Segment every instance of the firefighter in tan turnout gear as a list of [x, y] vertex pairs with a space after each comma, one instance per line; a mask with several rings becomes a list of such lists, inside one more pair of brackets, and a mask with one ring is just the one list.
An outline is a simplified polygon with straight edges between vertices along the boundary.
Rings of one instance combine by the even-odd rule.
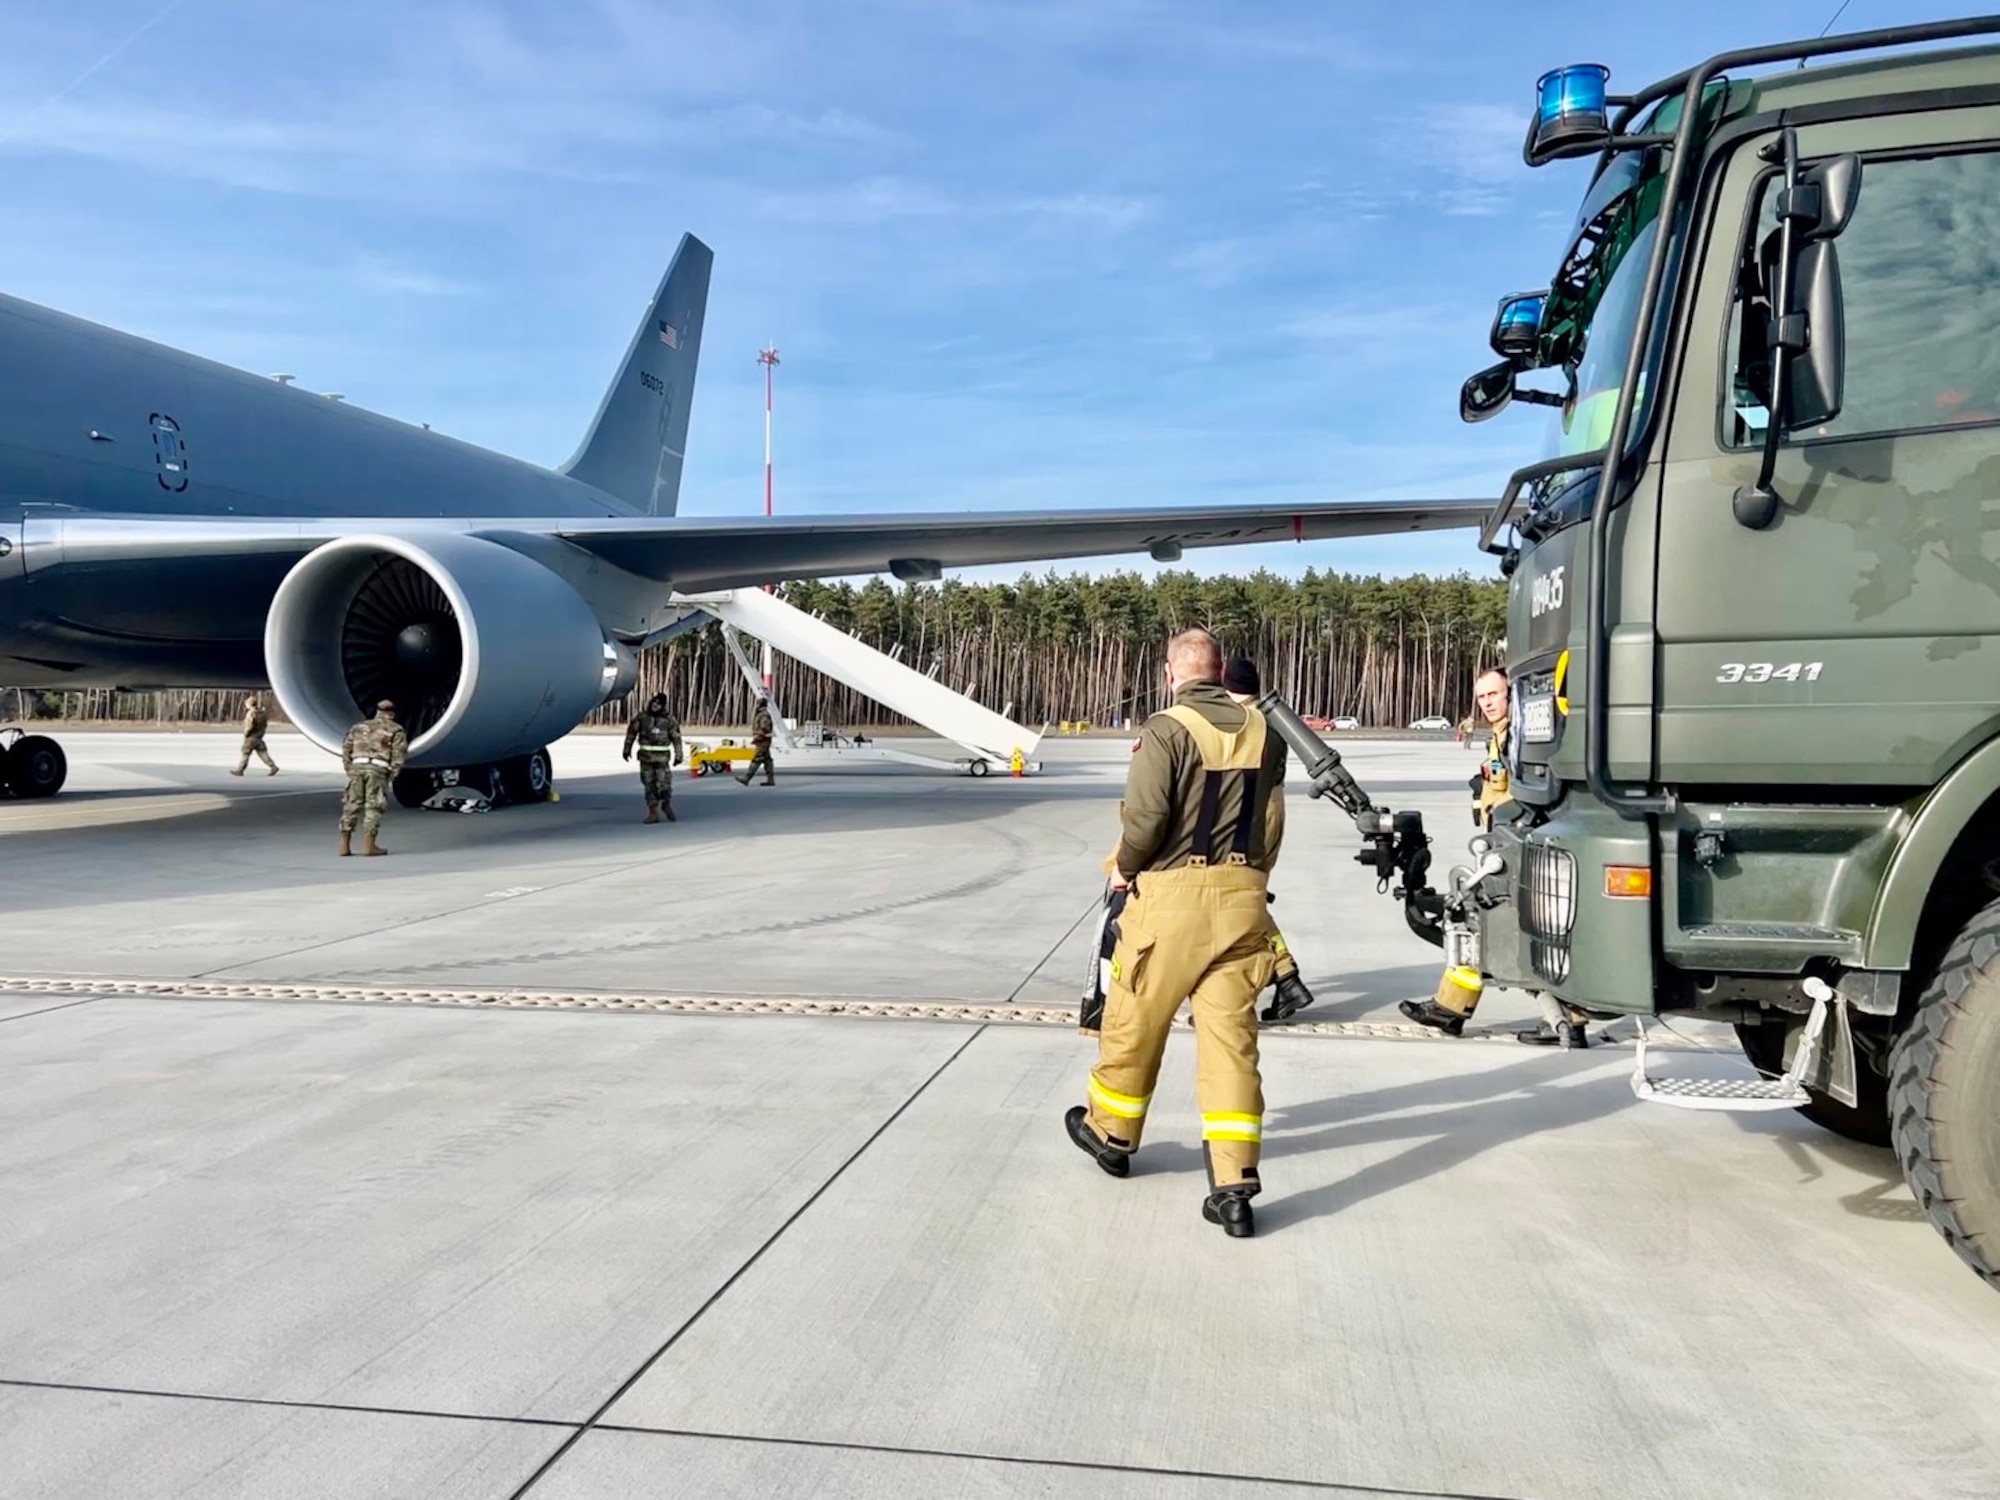
[[358, 823], [365, 840], [364, 855], [379, 856], [388, 853], [377, 843], [377, 832], [393, 778], [402, 770], [407, 754], [407, 735], [395, 718], [393, 701], [379, 700], [376, 715], [352, 726], [345, 736], [342, 749], [343, 766], [348, 778], [341, 810], [339, 855], [351, 855], [351, 837]]
[[[1301, 976], [1297, 962], [1273, 917], [1269, 925], [1268, 938], [1275, 960], [1273, 1002], [1259, 1015], [1262, 1021], [1269, 1023], [1285, 1020], [1315, 1000]], [[1224, 668], [1222, 684], [1232, 701], [1249, 708], [1261, 693], [1260, 675], [1254, 663], [1244, 656], [1230, 659]], [[1276, 862], [1274, 849], [1266, 863], [1267, 874]], [[1272, 788], [1272, 796], [1282, 797], [1282, 788]]]
[[666, 695], [656, 693], [648, 702], [644, 711], [630, 720], [624, 737], [623, 758], [631, 761], [636, 747], [639, 759], [639, 771], [647, 809], [644, 823], [657, 824], [663, 811], [667, 822], [678, 821], [671, 805], [671, 767], [684, 759], [680, 722], [668, 709]]
[[1196, 1086], [1210, 1190], [1202, 1214], [1234, 1238], [1253, 1234], [1263, 1114], [1255, 1002], [1275, 972], [1266, 897], [1267, 872], [1281, 841], [1284, 747], [1254, 708], [1235, 703], [1222, 687], [1220, 646], [1206, 631], [1191, 630], [1170, 642], [1166, 671], [1174, 706], [1148, 719], [1129, 769], [1112, 884], [1129, 891], [1121, 914], [1099, 1039], [1099, 1058], [1087, 1081], [1087, 1104], [1070, 1109], [1065, 1124], [1071, 1139], [1113, 1177], [1125, 1177], [1140, 1141], [1172, 1020], [1183, 999], [1191, 1000], [1196, 1040]]
[[[1473, 819], [1481, 830], [1491, 830], [1496, 809], [1513, 800], [1508, 760], [1511, 730], [1508, 673], [1498, 665], [1483, 672], [1475, 681], [1475, 700], [1489, 730], [1483, 761], [1470, 780], [1473, 796]], [[1476, 969], [1447, 968], [1434, 998], [1426, 1001], [1399, 1001], [1399, 1009], [1410, 1020], [1452, 1036], [1461, 1035], [1484, 993], [1484, 978]], [[1525, 1043], [1576, 1048], [1588, 1047], [1586, 1014], [1543, 996], [1544, 1020], [1536, 1030], [1517, 1033], [1517, 1039]]]

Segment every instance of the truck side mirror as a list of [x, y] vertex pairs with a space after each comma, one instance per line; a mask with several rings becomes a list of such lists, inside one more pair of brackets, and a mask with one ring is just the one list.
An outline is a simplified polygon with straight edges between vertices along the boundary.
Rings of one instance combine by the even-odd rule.
[[1833, 420], [1843, 408], [1845, 353], [1844, 305], [1837, 253], [1831, 240], [1819, 239], [1808, 243], [1800, 253], [1793, 280], [1793, 309], [1805, 318], [1807, 346], [1793, 356], [1785, 394], [1783, 424], [1787, 433]]
[[1827, 421], [1840, 412], [1844, 391], [1844, 311], [1834, 239], [1846, 228], [1858, 203], [1862, 162], [1854, 155], [1832, 158], [1801, 171], [1795, 129], [1786, 127], [1776, 145], [1785, 172], [1776, 203], [1778, 226], [1762, 248], [1761, 258], [1770, 301], [1771, 401], [1758, 475], [1753, 483], [1739, 487], [1731, 500], [1735, 519], [1748, 529], [1764, 529], [1776, 521], [1782, 502], [1772, 487], [1779, 444], [1786, 433]]
[[1515, 393], [1515, 366], [1512, 361], [1504, 360], [1473, 374], [1462, 384], [1459, 408], [1460, 420], [1469, 423], [1482, 422], [1496, 415], [1510, 403]]

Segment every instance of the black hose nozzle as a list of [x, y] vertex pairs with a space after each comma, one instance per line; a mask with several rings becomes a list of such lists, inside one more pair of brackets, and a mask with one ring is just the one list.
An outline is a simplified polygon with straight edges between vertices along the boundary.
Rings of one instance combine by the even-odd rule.
[[1355, 779], [1345, 768], [1337, 751], [1328, 745], [1273, 691], [1259, 699], [1256, 705], [1270, 726], [1299, 760], [1306, 775], [1312, 783], [1310, 796], [1329, 797], [1345, 811], [1355, 817], [1376, 808]]

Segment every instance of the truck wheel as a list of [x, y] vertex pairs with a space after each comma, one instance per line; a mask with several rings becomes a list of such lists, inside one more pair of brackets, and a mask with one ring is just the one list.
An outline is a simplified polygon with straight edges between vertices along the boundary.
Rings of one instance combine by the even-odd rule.
[[[1809, 1089], [1810, 1102], [1799, 1107], [1799, 1113], [1832, 1133], [1863, 1144], [1885, 1147], [1891, 1144], [1888, 1101], [1889, 1079], [1870, 1064], [1868, 1052], [1857, 1045], [1856, 1068], [1857, 1103], [1853, 1108], [1822, 1092]], [[1747, 1059], [1759, 1070], [1774, 1078], [1784, 1072], [1804, 1030], [1805, 1018], [1788, 1016], [1752, 1025], [1739, 1025], [1735, 1028]]]
[[1963, 1261], [1988, 1282], [2000, 1284], [2000, 1134], [1994, 1102], [2000, 1095], [2000, 901], [1975, 914], [1951, 944], [1891, 1057], [1891, 1116], [1894, 1147], [1908, 1185], [1934, 1225]]

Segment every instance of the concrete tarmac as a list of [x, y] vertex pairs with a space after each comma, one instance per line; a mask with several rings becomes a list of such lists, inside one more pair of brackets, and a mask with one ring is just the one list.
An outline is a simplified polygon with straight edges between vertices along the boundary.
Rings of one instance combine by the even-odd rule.
[[[0, 804], [0, 849], [8, 858], [0, 989], [0, 1459], [10, 1497], [1112, 1496], [1984, 1496], [2000, 1492], [2000, 1306], [1921, 1220], [1888, 1154], [1843, 1143], [1792, 1114], [1705, 1117], [1635, 1103], [1629, 1044], [1556, 1054], [1508, 1040], [1533, 1004], [1496, 994], [1467, 1041], [1405, 1036], [1393, 1002], [1431, 989], [1437, 961], [1357, 865], [1347, 821], [1295, 794], [1276, 910], [1319, 997], [1306, 1030], [1266, 1032], [1267, 1153], [1257, 1239], [1230, 1242], [1198, 1217], [1203, 1184], [1189, 1035], [1176, 1032], [1134, 1177], [1106, 1179], [1062, 1135], [1092, 1050], [1069, 1026], [1115, 818], [1123, 744], [1050, 740], [1042, 778], [971, 780], [899, 767], [781, 765], [777, 788], [680, 782], [677, 824], [650, 827], [614, 739], [578, 735], [556, 749], [561, 803], [478, 816], [391, 811], [384, 861], [333, 857], [337, 778], [329, 758], [278, 735], [279, 778], [232, 779], [233, 735], [67, 735], [74, 792], [47, 804]], [[1426, 810], [1443, 864], [1465, 837], [1470, 749], [1365, 740], [1349, 762], [1377, 798]], [[1725, 1035], [1687, 1030], [1699, 1046], [1656, 1058], [1673, 1071], [1739, 1071]]]

